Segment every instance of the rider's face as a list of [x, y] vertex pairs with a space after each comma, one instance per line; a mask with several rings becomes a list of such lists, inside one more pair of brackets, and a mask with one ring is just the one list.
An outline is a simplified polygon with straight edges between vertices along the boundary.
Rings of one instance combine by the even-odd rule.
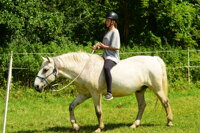
[[112, 24], [112, 20], [108, 18], [107, 17], [105, 21], [105, 25], [108, 29]]

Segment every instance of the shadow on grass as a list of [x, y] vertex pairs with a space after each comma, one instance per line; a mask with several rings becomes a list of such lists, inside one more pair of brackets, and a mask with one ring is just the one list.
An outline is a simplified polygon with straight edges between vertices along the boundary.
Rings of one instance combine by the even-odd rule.
[[[56, 132], [65, 133], [74, 133], [72, 132], [76, 133], [75, 132], [72, 128], [73, 127], [62, 127], [57, 126], [53, 127], [47, 128], [43, 130], [32, 130], [22, 131], [12, 132], [15, 133], [45, 133], [49, 132], [48, 133], [52, 132], [52, 133]], [[128, 123], [123, 123], [113, 124], [112, 123], [104, 125], [106, 126], [104, 131], [115, 130], [113, 129], [124, 127], [128, 127], [132, 124]], [[97, 125], [89, 125], [87, 126], [81, 126], [81, 128], [79, 132], [77, 133], [88, 133], [93, 132], [97, 129]], [[142, 124], [141, 127], [149, 127], [160, 126], [162, 125], [156, 124], [150, 124], [146, 123], [148, 124]]]

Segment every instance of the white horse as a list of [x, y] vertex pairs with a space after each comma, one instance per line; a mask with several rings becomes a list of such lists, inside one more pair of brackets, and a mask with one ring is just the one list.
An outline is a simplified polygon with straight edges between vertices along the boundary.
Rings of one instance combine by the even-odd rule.
[[[65, 77], [71, 79], [77, 78], [74, 82], [78, 89], [78, 95], [70, 105], [69, 108], [70, 116], [70, 120], [73, 128], [77, 131], [81, 128], [77, 123], [74, 115], [74, 111], [75, 107], [91, 97], [95, 107], [96, 114], [98, 119], [98, 127], [96, 132], [101, 132], [104, 128], [104, 124], [102, 118], [102, 107], [101, 103], [102, 97], [106, 92], [106, 87], [103, 69], [104, 60], [99, 55], [80, 52], [76, 52], [74, 53], [70, 53], [55, 57], [49, 58], [43, 58], [44, 61], [34, 83], [35, 89], [41, 93], [47, 85], [59, 77]], [[134, 56], [120, 61], [116, 66], [112, 68], [111, 72], [113, 80], [112, 84], [112, 93], [114, 97], [120, 97], [129, 95], [135, 93], [137, 98], [138, 106], [138, 113], [136, 119], [130, 127], [135, 128], [139, 126], [141, 121], [142, 115], [144, 111], [146, 105], [144, 95], [146, 88], [150, 88], [154, 92], [161, 102], [166, 111], [167, 119], [167, 125], [171, 127], [173, 118], [170, 105], [168, 99], [167, 95], [168, 91], [167, 84], [167, 78], [165, 64], [161, 58], [156, 56], [153, 57], [149, 56]]]

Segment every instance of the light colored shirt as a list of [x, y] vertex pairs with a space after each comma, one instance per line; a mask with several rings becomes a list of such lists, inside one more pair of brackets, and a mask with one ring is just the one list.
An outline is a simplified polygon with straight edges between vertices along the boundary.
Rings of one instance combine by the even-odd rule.
[[[120, 48], [120, 37], [118, 29], [112, 29], [114, 30], [109, 30], [105, 35], [103, 39], [102, 43], [113, 48], [121, 49]], [[105, 59], [109, 59], [117, 63], [120, 61], [119, 52], [119, 50], [115, 50], [105, 49], [103, 54], [103, 58]]]

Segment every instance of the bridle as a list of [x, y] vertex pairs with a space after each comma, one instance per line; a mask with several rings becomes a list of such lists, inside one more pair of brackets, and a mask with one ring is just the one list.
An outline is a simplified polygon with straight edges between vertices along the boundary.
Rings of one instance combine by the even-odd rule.
[[56, 65], [54, 62], [54, 68], [52, 73], [51, 73], [47, 76], [46, 77], [36, 76], [37, 77], [43, 81], [44, 81], [48, 84], [46, 85], [50, 84], [48, 81], [48, 77], [52, 75], [54, 75], [56, 80], [57, 76], [57, 72]]

